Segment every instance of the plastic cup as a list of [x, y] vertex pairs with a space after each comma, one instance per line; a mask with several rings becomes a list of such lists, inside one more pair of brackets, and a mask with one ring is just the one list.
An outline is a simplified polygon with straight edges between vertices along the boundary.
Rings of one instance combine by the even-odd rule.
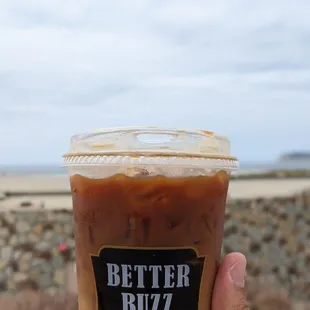
[[231, 156], [229, 140], [212, 132], [168, 129], [147, 127], [145, 128], [119, 128], [98, 130], [92, 133], [74, 136], [71, 141], [71, 151], [64, 156], [64, 165], [68, 168], [72, 193], [76, 246], [79, 310], [209, 310], [211, 306], [211, 298], [213, 285], [220, 259], [225, 207], [230, 175], [233, 170], [237, 169], [237, 160]]

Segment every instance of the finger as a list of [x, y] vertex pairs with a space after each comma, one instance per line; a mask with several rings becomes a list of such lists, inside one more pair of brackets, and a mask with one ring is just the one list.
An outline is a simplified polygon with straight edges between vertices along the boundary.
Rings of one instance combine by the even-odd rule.
[[219, 268], [217, 275], [213, 292], [212, 310], [242, 310], [249, 309], [246, 302], [245, 287], [245, 281], [246, 259], [244, 255], [240, 253], [231, 253], [224, 258]]

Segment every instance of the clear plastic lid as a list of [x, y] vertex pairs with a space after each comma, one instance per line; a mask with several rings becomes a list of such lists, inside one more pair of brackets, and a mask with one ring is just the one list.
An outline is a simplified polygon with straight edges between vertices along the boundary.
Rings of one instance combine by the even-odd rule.
[[238, 163], [236, 158], [230, 155], [230, 143], [227, 138], [208, 131], [200, 130], [185, 130], [151, 127], [126, 127], [122, 128], [115, 128], [99, 129], [92, 132], [73, 136], [71, 140], [70, 152], [64, 155], [64, 166], [123, 164], [161, 164], [173, 165], [206, 166], [234, 170], [238, 168]]

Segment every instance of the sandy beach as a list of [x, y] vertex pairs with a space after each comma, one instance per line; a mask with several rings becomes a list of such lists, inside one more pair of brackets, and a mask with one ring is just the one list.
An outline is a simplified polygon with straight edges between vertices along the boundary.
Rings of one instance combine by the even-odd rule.
[[[69, 181], [67, 175], [9, 175], [0, 177], [0, 197], [3, 197], [0, 201], [0, 207], [8, 209], [20, 208], [21, 203], [27, 204], [31, 203], [33, 209], [41, 208], [52, 209], [70, 209], [72, 205], [71, 202]], [[229, 197], [232, 199], [251, 199], [261, 197], [267, 198], [276, 197], [286, 197], [291, 196], [306, 189], [310, 189], [310, 179], [272, 179], [268, 180], [256, 179], [251, 180], [231, 180], [229, 190]]]

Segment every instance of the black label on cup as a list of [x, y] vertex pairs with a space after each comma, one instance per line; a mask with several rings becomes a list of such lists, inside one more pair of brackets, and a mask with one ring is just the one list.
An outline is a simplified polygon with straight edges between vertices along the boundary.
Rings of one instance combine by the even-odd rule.
[[99, 256], [92, 256], [92, 260], [96, 284], [97, 292], [98, 310], [197, 310], [198, 308], [200, 286], [205, 258], [198, 256], [195, 250], [191, 249], [136, 249], [114, 248], [106, 247], [101, 250]]

